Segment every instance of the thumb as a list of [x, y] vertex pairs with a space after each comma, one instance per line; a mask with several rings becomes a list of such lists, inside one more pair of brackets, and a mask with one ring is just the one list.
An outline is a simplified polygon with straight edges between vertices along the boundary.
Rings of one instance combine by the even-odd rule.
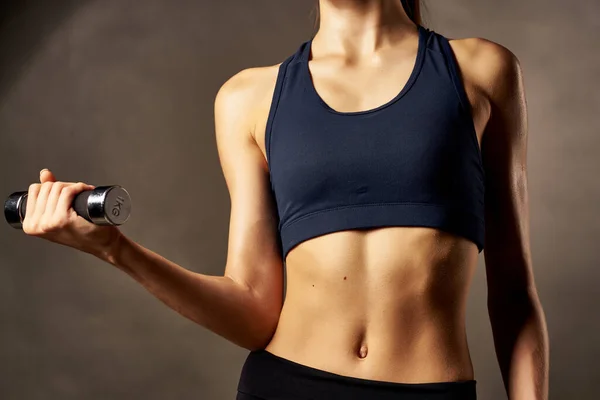
[[48, 181], [53, 182], [57, 181], [53, 173], [49, 170], [45, 168], [40, 171], [40, 182], [43, 183]]

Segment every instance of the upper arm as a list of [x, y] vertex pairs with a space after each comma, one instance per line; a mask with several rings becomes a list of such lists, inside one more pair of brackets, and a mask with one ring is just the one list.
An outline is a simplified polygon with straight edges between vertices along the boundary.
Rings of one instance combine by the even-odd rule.
[[489, 299], [505, 299], [509, 296], [535, 293], [535, 287], [532, 269], [529, 238], [529, 215], [527, 173], [527, 110], [522, 71], [517, 57], [505, 47], [484, 39], [476, 39], [471, 73], [481, 90], [487, 97], [489, 104], [489, 117], [482, 138], [482, 156], [485, 173], [485, 246], [484, 252]]
[[276, 70], [272, 67], [261, 67], [242, 71], [231, 78], [220, 88], [215, 100], [215, 126], [218, 155], [229, 193], [231, 204], [227, 258], [224, 275], [246, 287], [259, 297], [261, 301], [273, 311], [279, 313], [283, 297], [283, 265], [277, 241], [277, 229], [278, 221], [276, 209], [270, 188], [269, 172], [262, 152], [255, 139], [254, 131], [256, 127], [264, 126], [262, 119], [266, 118], [276, 79]]

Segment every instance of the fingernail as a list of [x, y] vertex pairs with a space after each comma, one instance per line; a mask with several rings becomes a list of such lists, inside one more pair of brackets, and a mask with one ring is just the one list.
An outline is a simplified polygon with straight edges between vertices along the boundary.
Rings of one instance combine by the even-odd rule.
[[49, 170], [46, 168], [45, 168], [41, 170], [40, 173], [41, 174], [45, 171]]

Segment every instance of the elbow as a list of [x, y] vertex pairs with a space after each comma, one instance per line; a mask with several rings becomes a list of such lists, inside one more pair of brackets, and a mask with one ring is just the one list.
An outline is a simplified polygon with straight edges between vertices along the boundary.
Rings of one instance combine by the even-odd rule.
[[276, 310], [268, 309], [268, 307], [258, 306], [252, 314], [251, 329], [245, 332], [238, 345], [248, 350], [253, 351], [261, 350], [267, 347], [274, 335], [279, 321], [280, 312]]
[[255, 290], [252, 290], [252, 297], [253, 301], [250, 302], [252, 311], [251, 316], [253, 329], [252, 338], [244, 347], [251, 351], [255, 351], [265, 349], [271, 341], [277, 329], [283, 305], [283, 293], [278, 291], [275, 293], [266, 293]]
[[232, 278], [228, 276], [226, 277], [231, 280], [240, 287], [243, 294], [236, 306], [236, 310], [239, 316], [235, 321], [229, 321], [228, 326], [229, 335], [226, 339], [243, 348], [251, 351], [255, 351], [263, 349], [269, 344], [274, 335], [278, 325], [281, 311], [283, 304], [283, 294], [274, 293], [267, 293], [257, 290], [253, 287], [247, 284], [239, 283]]
[[242, 343], [237, 343], [242, 347], [250, 351], [256, 351], [265, 349], [270, 342], [275, 332], [277, 326], [278, 316], [277, 319], [271, 318], [264, 320], [261, 323], [257, 325], [255, 332], [251, 335], [244, 339]]
[[488, 293], [487, 304], [488, 312], [492, 320], [501, 320], [505, 323], [509, 320], [515, 321], [528, 319], [531, 315], [542, 311], [540, 300], [535, 287], [529, 288], [507, 288]]
[[524, 286], [518, 285], [507, 285], [509, 284], [496, 287], [489, 288], [488, 291], [487, 301], [488, 307], [519, 305], [530, 303], [539, 303], [539, 299], [536, 287], [533, 285]]

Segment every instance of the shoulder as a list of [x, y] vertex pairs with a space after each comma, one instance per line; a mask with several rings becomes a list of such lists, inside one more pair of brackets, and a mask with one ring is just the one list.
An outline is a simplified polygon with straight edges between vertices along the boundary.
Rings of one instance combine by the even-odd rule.
[[274, 89], [280, 64], [275, 65], [247, 68], [238, 72], [226, 80], [219, 89], [215, 98], [215, 107], [224, 107], [228, 108], [232, 106], [240, 107], [247, 107], [256, 104], [257, 98], [261, 98]]
[[222, 126], [229, 126], [233, 129], [217, 129], [217, 132], [226, 132], [237, 135], [250, 135], [255, 138], [255, 132], [266, 118], [274, 91], [280, 64], [248, 68], [238, 72], [226, 80], [219, 89], [216, 95], [214, 103], [214, 110], [215, 122], [218, 128]]
[[514, 91], [515, 86], [519, 86], [522, 79], [522, 72], [519, 60], [514, 53], [504, 46], [484, 38], [475, 37], [471, 38], [449, 39], [462, 73], [466, 79], [487, 95], [490, 100], [504, 96]]

